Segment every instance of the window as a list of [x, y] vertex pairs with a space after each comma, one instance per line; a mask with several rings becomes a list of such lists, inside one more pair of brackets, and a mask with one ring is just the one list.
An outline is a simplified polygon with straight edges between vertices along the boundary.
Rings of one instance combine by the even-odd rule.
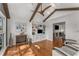
[[3, 31], [3, 20], [0, 16], [0, 51], [2, 49], [3, 45], [3, 38], [4, 40]]
[[55, 30], [59, 30], [59, 25], [55, 25]]
[[0, 53], [2, 54], [1, 50], [2, 51], [4, 51], [6, 47], [7, 42], [6, 39], [6, 18], [0, 10]]

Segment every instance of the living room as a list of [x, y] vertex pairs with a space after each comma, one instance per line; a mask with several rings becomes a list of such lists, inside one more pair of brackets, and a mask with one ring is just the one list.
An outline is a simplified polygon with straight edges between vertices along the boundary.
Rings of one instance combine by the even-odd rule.
[[[60, 55], [65, 56], [65, 55], [70, 56], [78, 55], [79, 48], [78, 43], [79, 45], [78, 38], [79, 40], [78, 34], [79, 36], [79, 23], [77, 22], [79, 22], [78, 18], [79, 20], [78, 14], [79, 16], [79, 4], [77, 3], [12, 3], [14, 4], [10, 3], [0, 3], [0, 12], [1, 10], [0, 15], [1, 19], [0, 20], [1, 24], [0, 22], [0, 33], [4, 33], [0, 35], [1, 36], [1, 40], [4, 40], [2, 41], [1, 42], [1, 49], [2, 49], [0, 53], [0, 55], [9, 56], [56, 56]], [[67, 52], [66, 50], [65, 52], [65, 48], [69, 49], [71, 50]], [[72, 49], [73, 51], [72, 51], [73, 53], [67, 53], [69, 52], [71, 52]], [[74, 51], [75, 49], [77, 51]], [[63, 46], [64, 48], [62, 48]], [[67, 43], [69, 44], [66, 44]], [[77, 45], [74, 45], [75, 44]], [[70, 48], [71, 47], [73, 48]]]

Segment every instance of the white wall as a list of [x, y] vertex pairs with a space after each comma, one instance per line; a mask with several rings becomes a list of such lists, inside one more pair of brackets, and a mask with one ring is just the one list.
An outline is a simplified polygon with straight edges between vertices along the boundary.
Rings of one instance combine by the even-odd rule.
[[32, 35], [32, 23], [28, 21], [27, 24], [26, 28], [27, 26], [26, 30], [26, 34], [27, 34], [29, 38], [33, 38]]
[[53, 40], [53, 25], [54, 23], [65, 22], [66, 23], [65, 28], [66, 28], [65, 31], [66, 35], [65, 33], [66, 37], [66, 39], [70, 39], [79, 40], [79, 35], [78, 37], [79, 33], [79, 11], [75, 11], [71, 13], [63, 16], [63, 12], [62, 14], [61, 12], [62, 16], [55, 18], [51, 19], [48, 23], [47, 21], [47, 27], [48, 25], [46, 32], [46, 37], [47, 35], [48, 39]]
[[51, 25], [50, 23], [46, 25], [45, 34], [47, 39], [52, 41], [53, 37], [53, 34], [52, 36], [53, 32], [53, 30], [52, 26], [53, 28], [52, 23]]
[[[53, 40], [53, 25], [54, 23], [65, 22], [66, 23], [65, 28], [66, 26], [65, 34], [66, 32], [66, 39], [73, 39], [78, 40], [79, 39], [78, 34], [79, 36], [79, 25], [78, 27], [79, 23], [78, 25], [79, 20], [79, 16], [77, 15], [79, 15], [79, 11], [75, 11], [75, 12], [70, 13], [72, 12], [67, 13], [69, 14], [63, 15], [63, 14], [62, 12], [62, 16], [54, 18], [50, 20], [46, 23], [46, 29], [45, 38], [44, 39]], [[33, 38], [32, 33], [32, 24], [28, 21], [27, 20], [26, 27], [26, 34], [31, 38]], [[15, 34], [16, 36], [15, 31], [16, 31], [15, 28], [15, 24], [16, 22], [13, 18], [11, 21], [11, 32], [13, 33], [13, 37], [14, 43], [14, 45], [16, 40], [15, 39]], [[33, 39], [31, 40], [34, 42], [39, 41], [43, 39]], [[20, 21], [20, 20], [19, 19], [19, 21]], [[76, 38], [75, 39], [75, 37], [76, 37]]]

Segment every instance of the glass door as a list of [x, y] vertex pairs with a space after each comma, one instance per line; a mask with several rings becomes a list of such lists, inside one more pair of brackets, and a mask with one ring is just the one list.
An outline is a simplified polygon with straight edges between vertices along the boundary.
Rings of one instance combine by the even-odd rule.
[[62, 23], [55, 23], [53, 26], [53, 41], [54, 47], [62, 47], [64, 45], [65, 35], [65, 22], [60, 22]]
[[4, 40], [3, 31], [3, 20], [0, 16], [0, 51], [2, 49], [3, 45], [3, 38]]
[[62, 23], [57, 23], [53, 25], [53, 39], [60, 38], [66, 39], [65, 38], [65, 22], [60, 22]]

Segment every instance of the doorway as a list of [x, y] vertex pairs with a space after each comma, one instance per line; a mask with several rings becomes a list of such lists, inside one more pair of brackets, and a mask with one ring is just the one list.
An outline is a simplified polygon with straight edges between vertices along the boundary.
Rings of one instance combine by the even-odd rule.
[[57, 47], [62, 47], [64, 43], [65, 37], [65, 22], [62, 22], [58, 23], [54, 23], [53, 26], [53, 38], [54, 46]]

